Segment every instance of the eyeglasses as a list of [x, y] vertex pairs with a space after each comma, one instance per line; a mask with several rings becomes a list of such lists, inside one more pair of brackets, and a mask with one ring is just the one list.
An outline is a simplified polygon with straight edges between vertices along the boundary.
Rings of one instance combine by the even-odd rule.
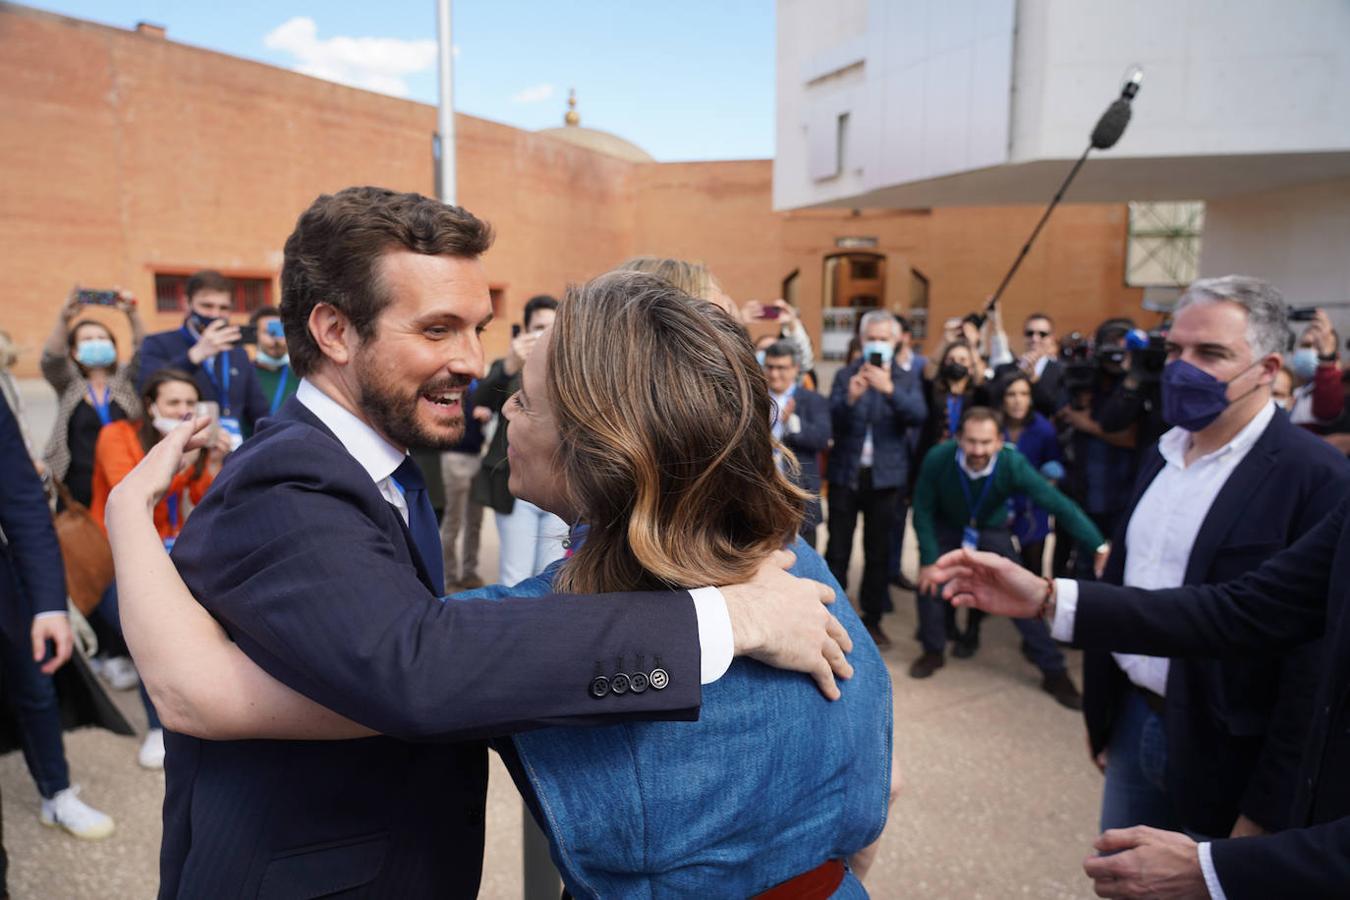
[[1051, 332], [1047, 331], [1032, 329], [1026, 329], [1023, 335], [1028, 338], [1036, 337], [1043, 338], [1047, 338], [1051, 336]]

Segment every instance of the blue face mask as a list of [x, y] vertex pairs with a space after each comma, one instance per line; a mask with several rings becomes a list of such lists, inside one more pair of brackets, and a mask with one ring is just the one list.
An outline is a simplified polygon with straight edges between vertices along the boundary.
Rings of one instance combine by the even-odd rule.
[[[1170, 425], [1194, 432], [1203, 430], [1221, 415], [1230, 404], [1227, 394], [1229, 385], [1253, 366], [1248, 367], [1228, 382], [1223, 382], [1184, 360], [1174, 360], [1165, 366], [1161, 379], [1163, 420]], [[1260, 365], [1260, 360], [1252, 365]]]
[[1314, 379], [1319, 363], [1318, 353], [1315, 348], [1307, 347], [1300, 347], [1292, 355], [1290, 366], [1295, 375], [1302, 381], [1308, 381]]
[[80, 342], [76, 347], [75, 358], [81, 364], [87, 367], [108, 367], [114, 365], [117, 357], [115, 345], [108, 339], [91, 339]]
[[873, 354], [880, 354], [882, 369], [890, 366], [894, 356], [894, 345], [885, 341], [868, 341], [863, 346], [863, 359], [865, 363], [872, 363]]

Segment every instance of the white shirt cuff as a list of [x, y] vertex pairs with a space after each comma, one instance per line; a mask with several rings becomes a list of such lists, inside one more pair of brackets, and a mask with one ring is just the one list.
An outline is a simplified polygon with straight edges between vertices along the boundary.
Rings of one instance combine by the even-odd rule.
[[730, 618], [724, 596], [715, 586], [689, 590], [695, 608], [701, 653], [701, 684], [705, 685], [715, 682], [725, 674], [732, 662], [734, 651], [734, 642]]
[[57, 616], [68, 617], [68, 612], [56, 610], [58, 611], [48, 611], [35, 614], [33, 618], [35, 621], [38, 619], [53, 617]]
[[1059, 578], [1055, 580], [1055, 612], [1050, 631], [1055, 640], [1067, 643], [1072, 642], [1078, 596], [1078, 585], [1076, 580]]
[[1210, 842], [1200, 842], [1198, 846], [1198, 856], [1204, 879], [1211, 900], [1227, 900], [1213, 863]]

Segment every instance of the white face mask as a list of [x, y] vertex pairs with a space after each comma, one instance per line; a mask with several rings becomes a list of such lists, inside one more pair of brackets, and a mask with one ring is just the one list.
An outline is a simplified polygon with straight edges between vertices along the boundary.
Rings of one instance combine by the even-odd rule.
[[182, 423], [183, 419], [177, 419], [161, 416], [154, 407], [150, 411], [152, 414], [152, 423], [156, 430], [163, 435], [167, 435], [175, 428]]

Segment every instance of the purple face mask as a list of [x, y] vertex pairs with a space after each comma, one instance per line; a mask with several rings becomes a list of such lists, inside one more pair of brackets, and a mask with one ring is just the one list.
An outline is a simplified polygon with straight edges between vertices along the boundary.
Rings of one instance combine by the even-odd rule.
[[[1230, 404], [1226, 393], [1231, 382], [1223, 382], [1188, 362], [1178, 359], [1165, 365], [1162, 375], [1162, 416], [1166, 423], [1192, 432], [1201, 431], [1218, 418]], [[1261, 364], [1259, 360], [1252, 366]], [[1250, 366], [1238, 376], [1249, 370]]]

